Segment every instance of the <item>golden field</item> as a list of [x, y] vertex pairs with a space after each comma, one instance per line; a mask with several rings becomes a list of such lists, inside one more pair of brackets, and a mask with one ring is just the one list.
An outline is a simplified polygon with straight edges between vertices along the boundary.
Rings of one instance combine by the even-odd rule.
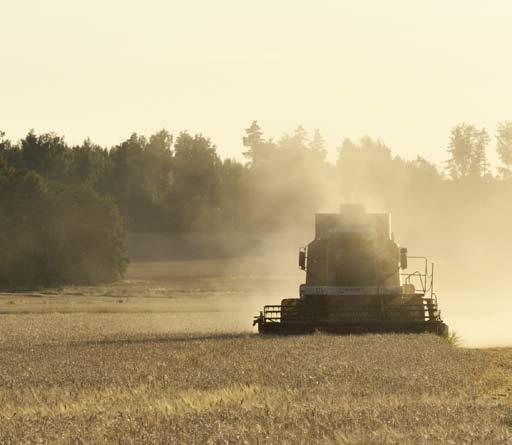
[[342, 337], [322, 334], [282, 338], [257, 336], [250, 326], [250, 316], [261, 304], [275, 302], [295, 289], [298, 276], [289, 272], [252, 274], [247, 271], [261, 268], [222, 261], [205, 260], [185, 262], [133, 263], [124, 282], [96, 288], [75, 287], [39, 292], [4, 293], [0, 297], [0, 444], [39, 443], [251, 443], [512, 443], [512, 349], [457, 349], [443, 339], [428, 335], [377, 335]]

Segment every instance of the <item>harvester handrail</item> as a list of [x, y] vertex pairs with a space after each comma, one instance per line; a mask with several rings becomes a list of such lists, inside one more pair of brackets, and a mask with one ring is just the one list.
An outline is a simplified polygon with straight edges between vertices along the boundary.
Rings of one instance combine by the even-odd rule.
[[411, 281], [411, 277], [415, 277], [415, 276], [419, 278], [421, 286], [423, 293], [426, 293], [426, 286], [423, 280], [425, 279], [425, 283], [426, 281], [426, 277], [421, 272], [417, 271], [414, 271], [416, 272], [405, 274], [399, 274], [403, 277], [405, 277], [405, 283], [409, 284]]
[[424, 264], [424, 272], [417, 270], [411, 273], [403, 273], [399, 276], [403, 278], [405, 283], [411, 283], [411, 278], [415, 277], [419, 278], [420, 284], [422, 290], [425, 295], [430, 292], [431, 296], [432, 296], [434, 284], [434, 262], [431, 263], [430, 272], [429, 269], [428, 262], [428, 258], [423, 256], [407, 256], [407, 258], [412, 259], [419, 259], [423, 260]]

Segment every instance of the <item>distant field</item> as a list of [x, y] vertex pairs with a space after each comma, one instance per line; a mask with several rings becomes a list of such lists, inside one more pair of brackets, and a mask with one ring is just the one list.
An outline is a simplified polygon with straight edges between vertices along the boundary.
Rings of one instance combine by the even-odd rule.
[[283, 338], [259, 338], [250, 327], [251, 316], [262, 303], [277, 301], [284, 295], [294, 293], [300, 274], [288, 270], [278, 271], [264, 259], [132, 264], [126, 282], [95, 288], [81, 287], [0, 295], [0, 444], [37, 443], [307, 443], [512, 443], [512, 349], [474, 350], [455, 348], [439, 337], [404, 335], [342, 337], [323, 335]]

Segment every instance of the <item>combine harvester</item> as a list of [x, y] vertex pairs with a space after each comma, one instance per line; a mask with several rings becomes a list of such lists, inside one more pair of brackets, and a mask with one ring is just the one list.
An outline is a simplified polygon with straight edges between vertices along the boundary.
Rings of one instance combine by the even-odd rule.
[[[315, 239], [299, 252], [299, 267], [306, 272], [306, 283], [300, 286], [300, 298], [289, 298], [281, 300], [281, 305], [267, 305], [253, 323], [261, 334], [300, 334], [321, 331], [345, 334], [395, 332], [417, 333], [428, 332], [446, 336], [449, 328], [442, 321], [433, 289], [434, 277], [434, 264], [429, 265], [426, 257], [407, 256], [407, 249], [399, 247], [390, 232], [390, 215], [386, 213], [375, 214], [367, 213], [360, 205], [342, 205], [338, 214], [316, 214], [316, 224]], [[421, 265], [421, 270], [408, 273], [400, 272], [408, 268], [408, 259]]]

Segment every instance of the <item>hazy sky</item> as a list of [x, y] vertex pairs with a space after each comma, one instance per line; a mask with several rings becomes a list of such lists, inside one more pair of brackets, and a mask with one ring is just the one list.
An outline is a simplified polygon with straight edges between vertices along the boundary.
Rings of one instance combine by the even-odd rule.
[[512, 2], [475, 0], [338, 1], [148, 0], [143, 1], [93, 0], [0, 0], [0, 126], [11, 139], [19, 139], [32, 127], [38, 132], [54, 130], [75, 144], [88, 136], [102, 145], [116, 144], [134, 131], [148, 134], [164, 127], [174, 132], [184, 130], [206, 134], [218, 145], [221, 156], [240, 156], [242, 131], [255, 119], [259, 120], [266, 134], [277, 138], [301, 124], [309, 130], [320, 128], [332, 151], [344, 137], [358, 138], [365, 134], [382, 139], [398, 154], [408, 158], [421, 154], [434, 162], [444, 161], [449, 127], [463, 120], [485, 127], [493, 134], [498, 120], [512, 120]]

